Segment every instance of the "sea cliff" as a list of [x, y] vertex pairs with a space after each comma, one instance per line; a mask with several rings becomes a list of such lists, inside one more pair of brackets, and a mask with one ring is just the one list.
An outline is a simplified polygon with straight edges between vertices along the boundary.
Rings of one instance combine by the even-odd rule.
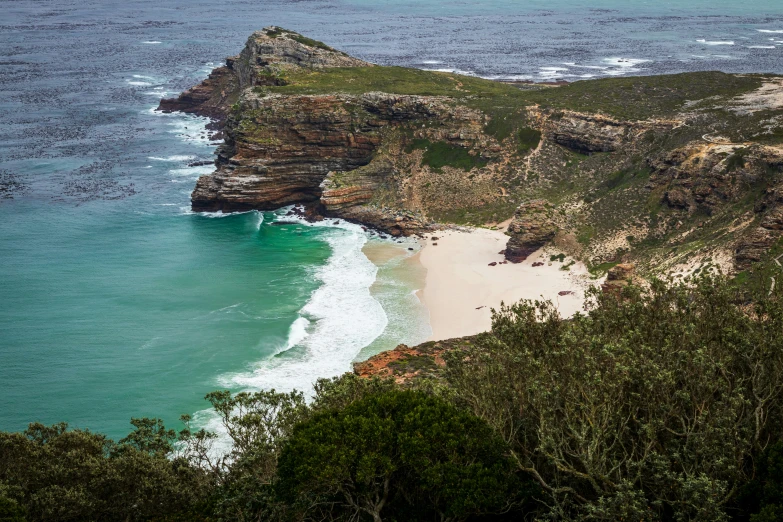
[[733, 75], [715, 72], [582, 81], [562, 86], [508, 84], [454, 74], [373, 65], [293, 32], [271, 26], [252, 35], [240, 55], [231, 58], [201, 83], [177, 98], [160, 102], [160, 111], [180, 110], [212, 117], [226, 136], [217, 153], [215, 173], [199, 178], [192, 195], [193, 210], [227, 211], [276, 208], [292, 204], [306, 205], [310, 217], [337, 217], [371, 226], [393, 235], [421, 234], [445, 223], [490, 225], [512, 218], [507, 258], [516, 263], [543, 245], [553, 245], [601, 273], [619, 262], [634, 262], [641, 274], [718, 270], [737, 273], [777, 252], [783, 220], [783, 78], [767, 75]]

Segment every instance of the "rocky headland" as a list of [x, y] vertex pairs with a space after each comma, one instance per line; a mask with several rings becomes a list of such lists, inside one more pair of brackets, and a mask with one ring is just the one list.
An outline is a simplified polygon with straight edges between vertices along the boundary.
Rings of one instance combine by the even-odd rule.
[[[605, 274], [604, 291], [616, 292], [633, 280], [658, 274], [685, 275], [712, 270], [742, 276], [757, 262], [780, 256], [783, 231], [783, 77], [705, 72], [647, 77], [614, 78], [553, 85], [495, 82], [456, 74], [373, 65], [291, 31], [270, 26], [253, 34], [240, 54], [230, 58], [201, 83], [174, 99], [161, 101], [159, 110], [188, 112], [208, 116], [226, 140], [217, 150], [216, 171], [199, 179], [192, 194], [192, 208], [199, 211], [269, 210], [292, 204], [303, 205], [308, 218], [333, 217], [358, 222], [395, 236], [427, 233], [448, 223], [492, 227], [506, 220], [509, 239], [502, 253], [510, 263], [520, 263], [544, 246], [584, 262], [596, 278]], [[388, 351], [356, 366], [357, 374], [390, 376], [401, 382], [419, 375], [435, 375], [443, 363], [442, 352], [471, 339], [465, 338]]]
[[783, 232], [783, 79], [769, 75], [733, 75], [715, 72], [582, 81], [566, 85], [507, 84], [454, 74], [373, 65], [286, 29], [271, 27], [252, 34], [242, 52], [178, 98], [162, 101], [159, 109], [209, 115], [224, 132], [225, 140], [217, 151], [216, 172], [199, 179], [192, 195], [193, 210], [227, 211], [276, 208], [292, 204], [306, 205], [308, 214], [344, 218], [396, 235], [420, 234], [444, 223], [490, 225], [511, 218], [506, 258], [516, 263], [544, 245], [551, 245], [603, 272], [620, 262], [634, 262], [639, 274], [718, 268], [729, 273], [744, 271], [774, 251]]

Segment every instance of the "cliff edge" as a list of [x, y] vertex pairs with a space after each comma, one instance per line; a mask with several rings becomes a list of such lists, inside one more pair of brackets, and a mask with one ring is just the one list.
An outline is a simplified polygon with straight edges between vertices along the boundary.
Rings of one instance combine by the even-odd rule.
[[216, 70], [205, 81], [174, 99], [161, 101], [160, 111], [178, 110], [211, 116], [224, 131], [225, 141], [218, 149], [215, 173], [200, 178], [192, 195], [193, 210], [227, 211], [276, 208], [292, 204], [307, 204], [312, 212], [363, 223], [396, 235], [420, 234], [441, 223], [489, 225], [513, 218], [507, 257], [516, 262], [547, 243], [584, 260], [598, 272], [620, 263], [633, 262], [639, 273], [691, 273], [702, 270], [742, 271], [778, 250], [783, 227], [783, 80], [773, 75], [735, 75], [713, 72], [582, 81], [560, 87], [508, 84], [449, 73], [373, 65], [291, 31], [270, 26], [252, 35], [241, 53]]

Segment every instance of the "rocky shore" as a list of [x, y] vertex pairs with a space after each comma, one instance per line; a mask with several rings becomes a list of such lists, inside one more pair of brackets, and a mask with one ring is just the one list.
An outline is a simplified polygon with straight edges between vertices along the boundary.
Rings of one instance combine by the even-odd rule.
[[189, 112], [212, 117], [226, 139], [217, 152], [215, 173], [199, 178], [192, 195], [193, 210], [228, 211], [277, 208], [294, 203], [306, 205], [309, 217], [328, 216], [357, 222], [395, 236], [427, 233], [442, 223], [481, 225], [510, 219], [505, 259], [518, 263], [546, 244], [598, 268], [624, 262], [634, 262], [640, 274], [716, 268], [730, 273], [745, 270], [775, 249], [783, 230], [783, 79], [772, 76], [707, 73], [585, 81], [559, 86], [502, 83], [450, 74], [372, 65], [291, 31], [272, 26], [251, 35], [243, 51], [178, 98], [161, 101], [160, 110]]

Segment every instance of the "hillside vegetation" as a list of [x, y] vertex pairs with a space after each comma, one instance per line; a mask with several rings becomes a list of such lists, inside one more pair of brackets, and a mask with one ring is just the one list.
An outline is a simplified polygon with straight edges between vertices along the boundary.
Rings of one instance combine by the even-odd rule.
[[[557, 231], [549, 245], [596, 268], [619, 262], [634, 262], [643, 275], [690, 274], [706, 269], [738, 274], [770, 256], [783, 232], [783, 78], [772, 75], [701, 72], [644, 77], [598, 79], [557, 86], [498, 82], [450, 73], [369, 64], [287, 30], [273, 27], [252, 35], [241, 55], [228, 61], [220, 93], [233, 102], [225, 123], [226, 144], [220, 148], [216, 173], [199, 179], [192, 198], [194, 208], [205, 210], [271, 209], [294, 203], [309, 205], [311, 213], [357, 221], [395, 235], [419, 234], [449, 223], [491, 226], [512, 217], [527, 201], [544, 200], [555, 207], [550, 223]], [[217, 88], [205, 81], [199, 92]], [[186, 92], [180, 101], [194, 98]]]
[[157, 420], [135, 419], [132, 434], [117, 443], [87, 431], [34, 424], [24, 433], [0, 433], [0, 521], [106, 520], [367, 521], [515, 520], [776, 521], [783, 510], [783, 430], [783, 291], [770, 291], [761, 277], [740, 286], [725, 279], [701, 278], [687, 285], [655, 281], [647, 290], [629, 284], [618, 293], [593, 294], [584, 313], [564, 322], [550, 303], [522, 302], [496, 311], [491, 332], [446, 345], [445, 366], [400, 359], [400, 363], [427, 369], [402, 389], [394, 381], [348, 375], [316, 383], [314, 400], [308, 404], [299, 392], [215, 393], [207, 395], [233, 443], [231, 454], [221, 456], [213, 450], [215, 435], [200, 430], [169, 431]]

